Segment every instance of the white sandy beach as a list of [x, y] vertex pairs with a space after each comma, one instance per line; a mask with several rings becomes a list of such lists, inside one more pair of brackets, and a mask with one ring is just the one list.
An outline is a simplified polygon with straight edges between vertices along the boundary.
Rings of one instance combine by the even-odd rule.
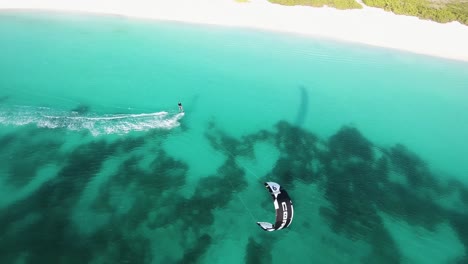
[[262, 29], [297, 33], [322, 37], [408, 51], [416, 53], [464, 61], [468, 61], [468, 27], [456, 22], [444, 24], [419, 19], [415, 17], [397, 15], [376, 8], [366, 7], [360, 10], [338, 10], [331, 8], [317, 8], [301, 6], [283, 6], [270, 3], [265, 0], [252, 0], [246, 3], [240, 3], [233, 0], [136, 0], [132, 1], [128, 0], [22, 0], [15, 1], [7, 0], [0, 0], [0, 10], [17, 9], [30, 9], [80, 11], [96, 13], [116, 14], [125, 16], [197, 23], [258, 28]]

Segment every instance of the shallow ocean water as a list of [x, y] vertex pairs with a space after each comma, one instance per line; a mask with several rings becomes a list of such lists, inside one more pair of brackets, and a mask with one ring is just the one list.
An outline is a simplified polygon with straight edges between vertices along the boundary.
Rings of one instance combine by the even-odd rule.
[[[468, 181], [467, 142], [468, 128], [468, 64], [371, 47], [293, 35], [244, 29], [66, 13], [0, 12], [0, 230], [0, 263], [410, 263], [464, 263], [468, 261]], [[287, 190], [294, 203], [295, 217], [289, 229], [269, 233], [260, 230], [255, 221], [274, 221], [274, 211], [270, 196], [262, 184], [266, 181], [276, 181]], [[183, 102], [185, 113], [178, 113], [177, 101]]]

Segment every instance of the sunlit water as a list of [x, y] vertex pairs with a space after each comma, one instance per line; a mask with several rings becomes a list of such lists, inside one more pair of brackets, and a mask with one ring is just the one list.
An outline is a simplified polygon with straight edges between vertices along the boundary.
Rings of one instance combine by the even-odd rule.
[[[468, 263], [468, 159], [468, 64], [364, 46], [345, 44], [319, 39], [243, 29], [91, 16], [79, 14], [2, 12], [0, 20], [0, 263], [391, 263]], [[287, 190], [295, 205], [294, 221], [288, 229], [267, 233], [256, 226], [255, 221], [274, 221], [274, 208], [270, 197], [262, 184], [266, 181], [278, 182]], [[178, 101], [184, 104], [185, 113], [178, 113]]]

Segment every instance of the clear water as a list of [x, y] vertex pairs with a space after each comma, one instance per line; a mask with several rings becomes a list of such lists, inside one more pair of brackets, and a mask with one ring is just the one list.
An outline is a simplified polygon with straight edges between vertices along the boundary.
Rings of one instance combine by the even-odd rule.
[[[468, 64], [364, 46], [346, 44], [301, 36], [251, 30], [66, 13], [2, 12], [0, 16], [0, 263], [410, 263], [467, 263], [468, 235], [468, 161]], [[264, 181], [276, 181], [288, 191], [295, 205], [295, 218], [289, 229], [268, 233], [257, 227], [255, 221], [274, 221], [274, 211], [269, 195], [262, 185]], [[178, 113], [177, 101], [183, 102], [185, 113]]]

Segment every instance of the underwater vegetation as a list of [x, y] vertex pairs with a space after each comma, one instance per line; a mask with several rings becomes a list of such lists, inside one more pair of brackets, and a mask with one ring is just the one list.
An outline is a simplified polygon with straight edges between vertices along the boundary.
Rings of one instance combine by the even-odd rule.
[[71, 110], [73, 112], [79, 114], [85, 114], [89, 112], [90, 108], [88, 105], [83, 104], [79, 104], [79, 105]]
[[270, 251], [269, 251], [252, 237], [250, 237], [248, 241], [246, 253], [245, 258], [245, 263], [252, 264], [258, 263], [260, 264], [267, 263], [271, 263], [272, 261], [272, 255]]
[[4, 96], [0, 96], [0, 103], [4, 103], [5, 101], [9, 100], [10, 97], [6, 95]]
[[[214, 229], [219, 211], [229, 213], [231, 204], [239, 201], [238, 195], [249, 188], [248, 174], [237, 158], [256, 160], [254, 149], [257, 143], [269, 144], [279, 151], [278, 159], [268, 172], [255, 181], [261, 193], [261, 179], [276, 181], [286, 188], [294, 201], [301, 204], [301, 194], [293, 192], [299, 185], [317, 189], [329, 205], [321, 205], [318, 210], [306, 214], [318, 214], [336, 235], [368, 244], [370, 251], [361, 259], [361, 263], [402, 263], [404, 257], [396, 242], [385, 225], [382, 215], [389, 215], [399, 221], [431, 231], [441, 224], [449, 224], [465, 247], [465, 255], [455, 259], [454, 263], [465, 263], [468, 259], [468, 215], [467, 211], [444, 207], [436, 201], [442, 197], [453, 196], [461, 204], [468, 205], [468, 188], [457, 181], [443, 182], [418, 155], [399, 144], [387, 148], [373, 144], [356, 127], [344, 126], [328, 139], [323, 139], [308, 131], [281, 120], [272, 130], [261, 130], [237, 139], [217, 128], [215, 123], [208, 124], [205, 135], [211, 148], [223, 156], [224, 160], [213, 175], [205, 175], [193, 183], [188, 181], [189, 165], [169, 155], [160, 144], [170, 132], [160, 130], [115, 137], [96, 137], [82, 142], [72, 150], [64, 149], [66, 129], [51, 130], [43, 128], [19, 127], [16, 133], [5, 133], [1, 136], [0, 169], [1, 184], [19, 189], [32, 182], [40, 169], [50, 164], [56, 164], [56, 173], [28, 195], [0, 208], [0, 263], [174, 263], [208, 263], [207, 256], [222, 240], [228, 231]], [[245, 235], [242, 260], [246, 263], [271, 263], [275, 260], [274, 246], [281, 241], [282, 236], [269, 234], [258, 228], [258, 233], [238, 232]], [[308, 225], [293, 222], [289, 229], [280, 231], [285, 237], [299, 231], [301, 236], [315, 236]], [[83, 218], [77, 217], [82, 210], [93, 217]], [[114, 164], [112, 170], [104, 169], [109, 163]], [[151, 155], [140, 150], [146, 147]], [[75, 111], [88, 111], [85, 107]], [[187, 186], [194, 190], [183, 191]], [[303, 118], [298, 117], [299, 125]]]

